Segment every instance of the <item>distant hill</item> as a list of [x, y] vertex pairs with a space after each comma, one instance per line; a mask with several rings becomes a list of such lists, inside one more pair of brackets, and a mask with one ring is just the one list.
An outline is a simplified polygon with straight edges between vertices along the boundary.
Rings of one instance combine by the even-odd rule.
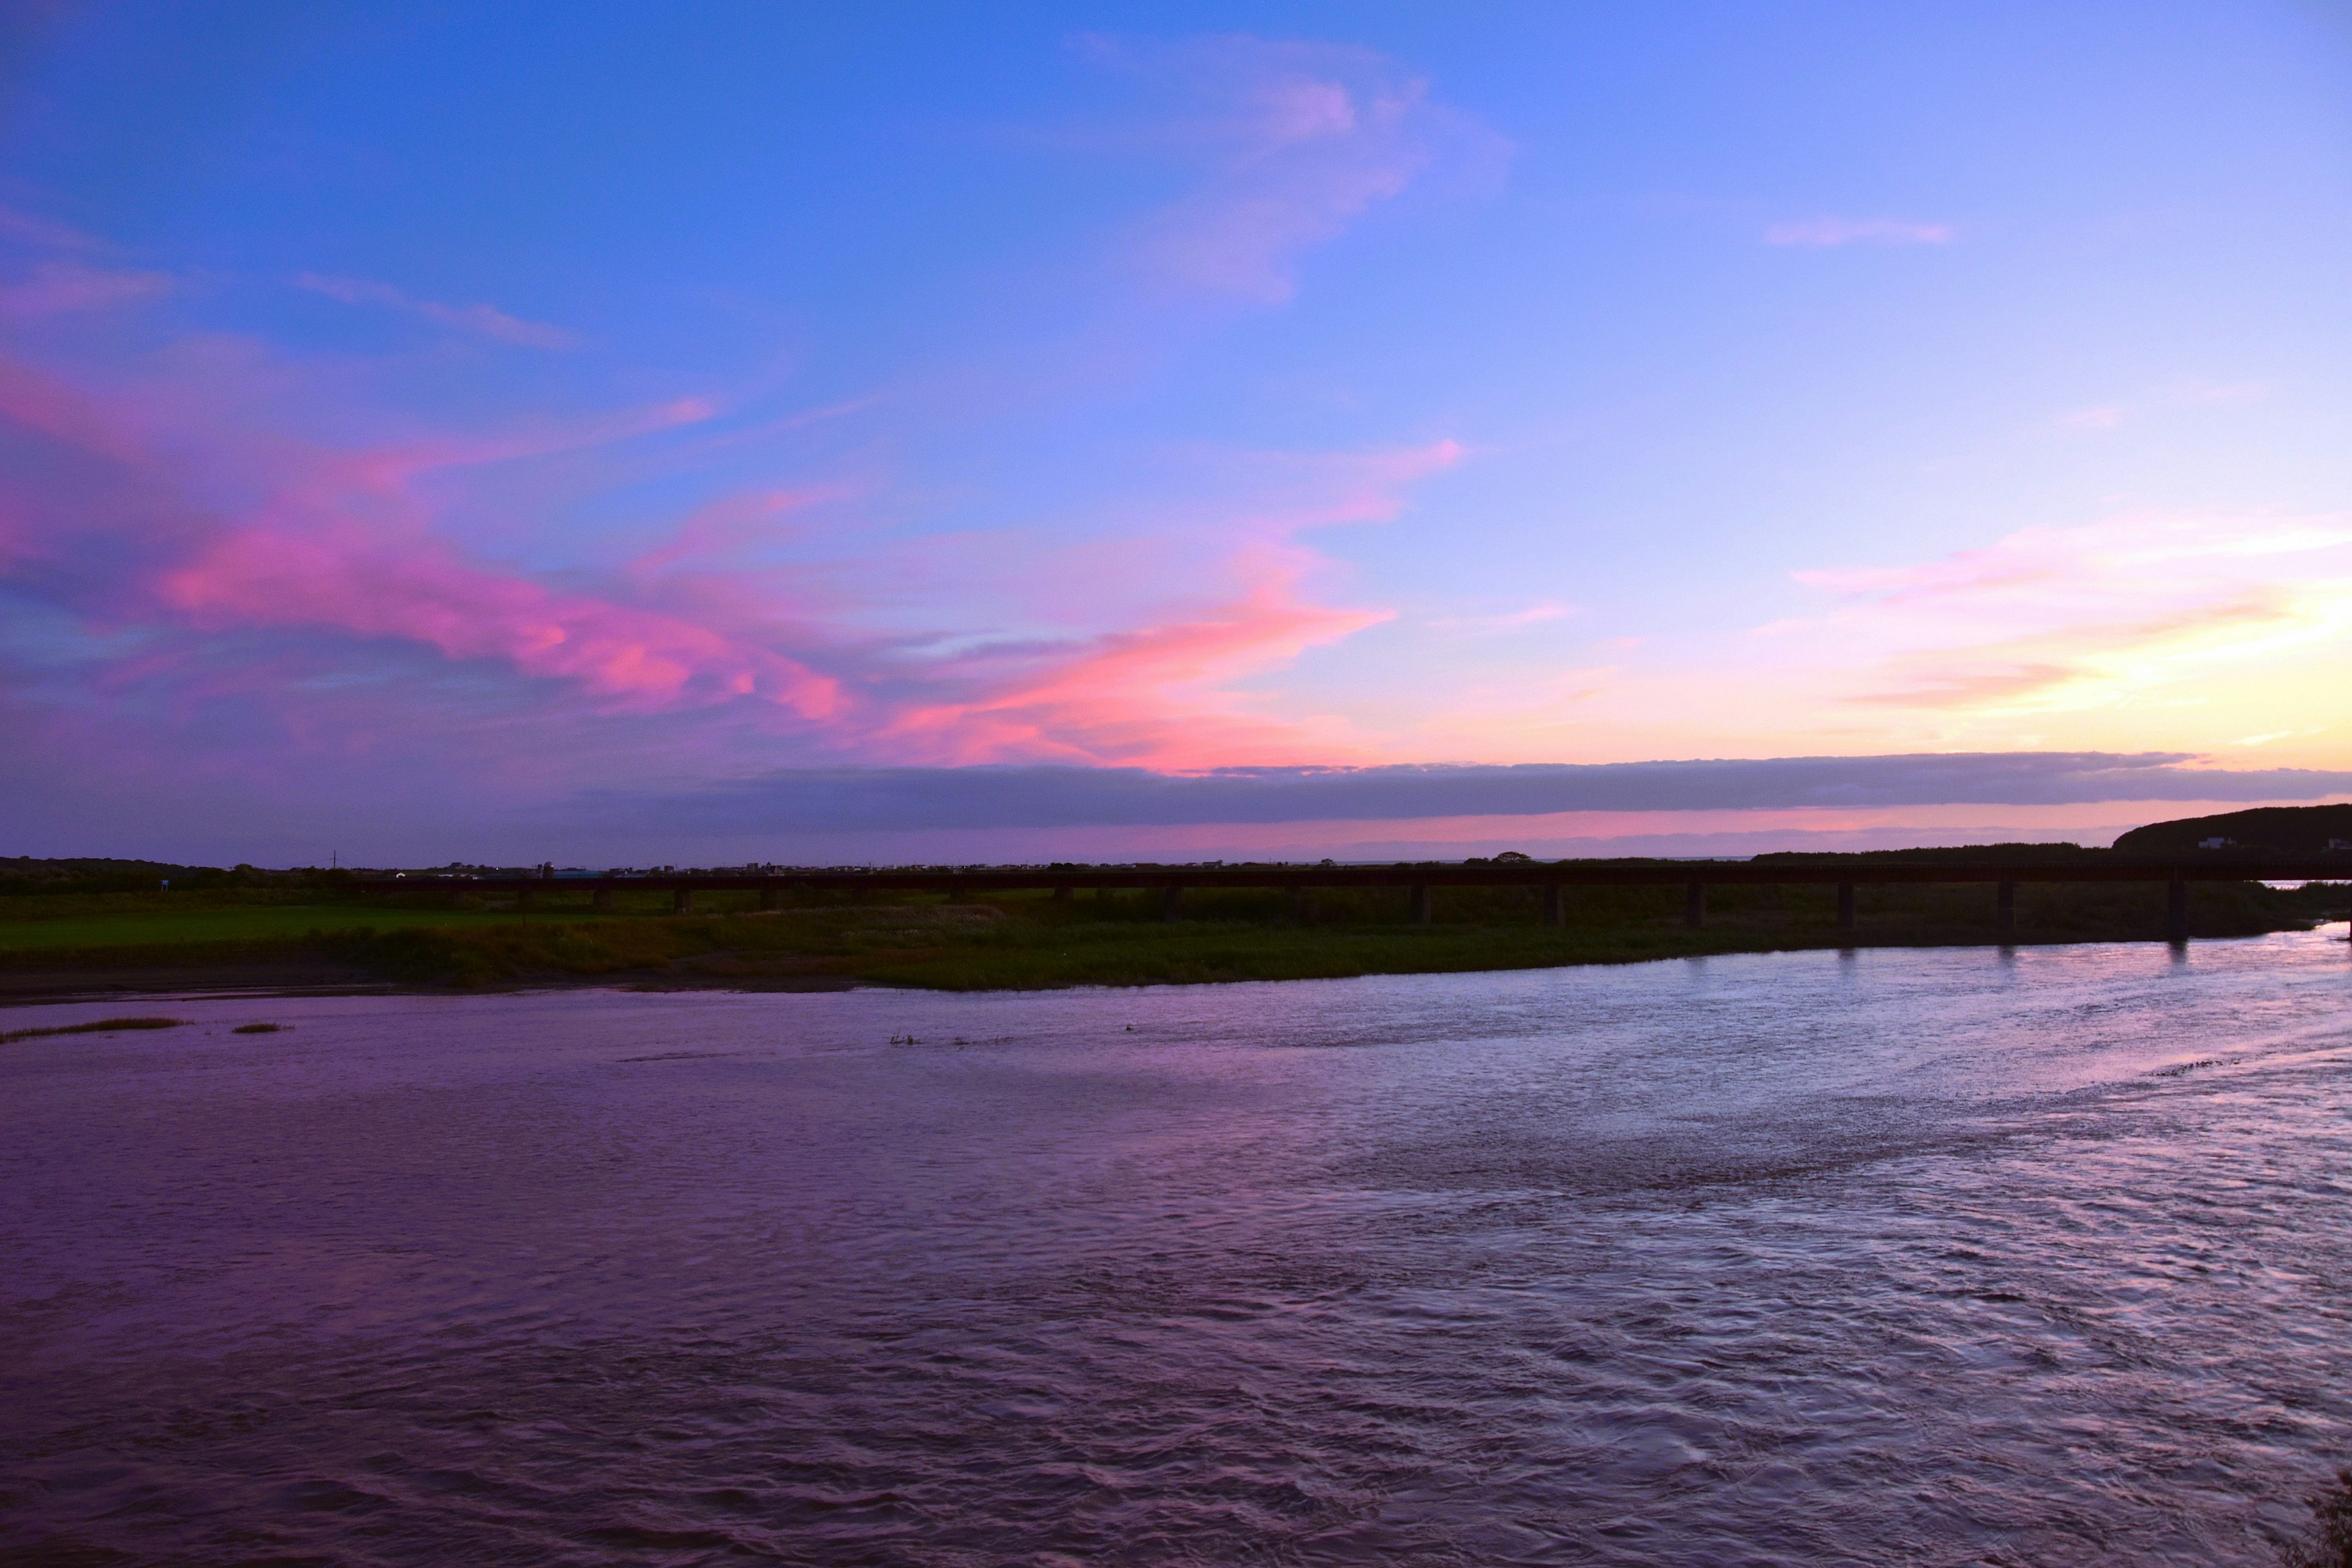
[[2168, 854], [2197, 851], [2206, 840], [2226, 838], [2230, 847], [2297, 855], [2326, 853], [2332, 841], [2352, 845], [2352, 804], [2298, 807], [2264, 807], [2158, 823], [2134, 829], [2115, 840], [2117, 851]]

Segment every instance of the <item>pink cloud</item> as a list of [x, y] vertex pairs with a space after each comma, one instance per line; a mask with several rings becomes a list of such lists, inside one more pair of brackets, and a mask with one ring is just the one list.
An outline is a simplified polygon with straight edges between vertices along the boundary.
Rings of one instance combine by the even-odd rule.
[[1143, 270], [1184, 288], [1274, 304], [1291, 297], [1299, 254], [1339, 236], [1379, 205], [1399, 195], [1445, 159], [1466, 165], [1498, 165], [1504, 143], [1465, 116], [1432, 102], [1426, 83], [1368, 50], [1226, 37], [1181, 46], [1142, 48], [1097, 41], [1096, 56], [1176, 86], [1197, 106], [1176, 121], [1167, 140], [1204, 156], [1208, 164], [1198, 189], [1144, 222], [1130, 243]]
[[1956, 230], [1949, 225], [1880, 218], [1856, 219], [1829, 217], [1777, 223], [1766, 229], [1764, 238], [1769, 245], [1830, 248], [1858, 243], [1894, 245], [1944, 245], [1956, 238]]
[[[1386, 611], [1334, 609], [1304, 603], [1295, 593], [1296, 567], [1269, 554], [1251, 563], [1254, 580], [1240, 597], [1157, 626], [1109, 633], [1055, 649], [1033, 667], [984, 682], [984, 690], [964, 700], [925, 703], [900, 714], [882, 733], [924, 761], [962, 763], [1015, 760], [1114, 761], [1179, 769], [1297, 760], [1304, 750], [1328, 757], [1328, 737], [1310, 737], [1302, 728], [1243, 713], [1213, 683], [1272, 668], [1390, 617]], [[966, 663], [983, 664], [985, 652]]]
[[2008, 640], [1890, 658], [1880, 667], [1883, 677], [1908, 683], [1861, 693], [1854, 700], [1893, 708], [1970, 709], [2045, 697], [2102, 678], [2103, 667], [2164, 655], [2180, 647], [2267, 636], [2296, 626], [2302, 608], [2287, 595], [2256, 590], [2216, 604], [2198, 605], [2135, 620], [2057, 626]]
[[2135, 516], [2075, 528], [2022, 530], [1985, 547], [1913, 565], [1799, 573], [1797, 580], [1848, 600], [1825, 621], [1847, 649], [1877, 648], [1874, 684], [1854, 700], [1880, 706], [1946, 710], [2008, 710], [2119, 700], [2221, 664], [2268, 658], [2322, 643], [2352, 617], [2352, 525], [2336, 518]]
[[[110, 658], [90, 676], [92, 692], [178, 692], [177, 701], [256, 700], [280, 707], [289, 734], [367, 726], [367, 708], [441, 701], [415, 653], [508, 671], [547, 694], [515, 700], [559, 713], [567, 689], [605, 715], [706, 714], [698, 744], [735, 746], [761, 732], [870, 760], [1121, 760], [1180, 766], [1356, 755], [1331, 722], [1270, 716], [1234, 686], [1388, 617], [1388, 610], [1318, 605], [1300, 586], [1323, 563], [1293, 542], [1301, 530], [1392, 517], [1407, 484], [1459, 458], [1454, 442], [1372, 453], [1198, 455], [1220, 486], [1169, 541], [1174, 553], [1087, 572], [1062, 561], [1068, 545], [1021, 559], [978, 535], [955, 580], [929, 584], [905, 574], [940, 552], [937, 540], [884, 541], [821, 567], [744, 563], [744, 551], [778, 539], [796, 509], [845, 493], [826, 486], [754, 489], [705, 502], [614, 572], [528, 570], [488, 558], [450, 526], [479, 474], [512, 497], [516, 464], [593, 446], [626, 453], [633, 440], [710, 416], [708, 401], [690, 399], [585, 420], [338, 452], [252, 427], [259, 405], [222, 382], [239, 374], [216, 358], [197, 364], [209, 400], [165, 384], [93, 395], [0, 360], [0, 420], [36, 438], [40, 458], [0, 474], [0, 573], [31, 583], [103, 637], [135, 631], [138, 651]], [[1030, 581], [1075, 575], [1108, 622], [1064, 637], [1009, 631], [983, 607]], [[877, 631], [866, 612], [903, 577], [916, 614], [979, 607], [983, 624], [967, 632]], [[369, 670], [403, 671], [357, 709], [333, 693]], [[1134, 601], [1109, 610], [1112, 588]]]
[[[1121, 512], [1123, 539], [1009, 559], [1003, 536], [925, 542], [924, 559], [940, 560], [960, 588], [989, 562], [1055, 614], [1074, 605], [1098, 605], [1119, 626], [1072, 637], [1022, 640], [992, 633], [948, 639], [938, 653], [919, 653], [920, 637], [870, 667], [876, 688], [887, 688], [856, 743], [868, 754], [940, 762], [1048, 760], [1137, 763], [1175, 768], [1360, 756], [1363, 749], [1330, 721], [1280, 719], [1255, 712], [1229, 689], [1234, 681], [1285, 667], [1304, 653], [1392, 618], [1390, 609], [1318, 605], [1301, 588], [1326, 563], [1297, 541], [1314, 529], [1390, 521], [1402, 510], [1410, 486], [1462, 460], [1464, 446], [1444, 438], [1419, 446], [1343, 454], [1185, 449], [1185, 478], [1166, 479], [1168, 489], [1206, 486], [1194, 500]], [[1176, 584], [1206, 562], [1229, 581], [1223, 591], [1177, 596]]]
[[[1971, 708], [1992, 702], [2011, 702], [2060, 687], [2080, 677], [2082, 669], [2073, 662], [2023, 662], [1973, 668], [1931, 668], [1918, 672], [1916, 684], [1866, 691], [1855, 697], [1855, 701], [1895, 708]], [[1974, 650], [1974, 658], [1984, 661], [1990, 650]], [[1935, 662], [1948, 666], [1948, 658]], [[1900, 674], [1899, 667], [1886, 673]]]
[[2117, 429], [2128, 423], [2137, 425], [2151, 415], [2238, 405], [2258, 401], [2268, 395], [2268, 388], [2261, 383], [2221, 383], [2185, 375], [2173, 377], [2147, 390], [2132, 400], [2088, 405], [2061, 413], [2054, 421], [2060, 427], [2073, 430], [2103, 432]]
[[1965, 595], [1978, 595], [2061, 581], [2064, 574], [2063, 565], [2047, 559], [1997, 551], [1963, 551], [1937, 562], [1906, 567], [1801, 570], [1790, 575], [1801, 584], [1843, 595], [1874, 597], [1889, 607], [1915, 601]]
[[1160, 500], [1151, 513], [1130, 520], [1130, 537], [1140, 524], [1157, 531], [1191, 533], [1204, 528], [1265, 541], [1287, 540], [1312, 530], [1391, 521], [1402, 512], [1412, 484], [1462, 462], [1469, 448], [1450, 437], [1416, 445], [1349, 451], [1246, 450], [1202, 445], [1176, 448], [1166, 454], [1168, 473], [1154, 478], [1162, 495], [1190, 498]]
[[[44, 520], [36, 538], [10, 529], [19, 564], [33, 543], [53, 561], [96, 545], [108, 565], [85, 607], [113, 621], [162, 618], [202, 632], [294, 626], [331, 631], [352, 638], [403, 638], [459, 659], [499, 659], [527, 677], [572, 682], [597, 698], [644, 710], [748, 699], [767, 702], [803, 719], [824, 719], [840, 708], [839, 684], [777, 649], [604, 594], [559, 590], [476, 559], [430, 531], [433, 510], [408, 488], [415, 477], [458, 464], [564, 445], [550, 434], [333, 456], [184, 427], [160, 444], [141, 428], [145, 420], [21, 372], [0, 375], [0, 417], [114, 466], [132, 478], [124, 504], [92, 507], [100, 493], [78, 479], [74, 508], [44, 503], [29, 473], [0, 488], [0, 520]], [[212, 515], [191, 497], [173, 497], [174, 447], [203, 442], [214, 466], [244, 469], [237, 482], [255, 498], [231, 515]], [[595, 424], [605, 434], [668, 426], [698, 408], [676, 405]]]
[[0, 419], [68, 447], [123, 463], [136, 462], [147, 450], [124, 426], [117, 413], [73, 387], [5, 357], [0, 357]]
[[383, 538], [358, 526], [312, 524], [301, 531], [255, 525], [214, 538], [192, 561], [158, 574], [150, 588], [156, 599], [198, 627], [321, 626], [360, 637], [400, 637], [428, 645], [450, 658], [500, 659], [528, 676], [575, 681], [593, 694], [648, 709], [759, 697], [810, 719], [825, 718], [839, 707], [839, 686], [791, 659], [661, 614], [583, 595], [564, 594], [469, 561], [439, 542]]
[[2352, 523], [2334, 517], [2220, 517], [2136, 515], [2078, 527], [2020, 530], [1982, 549], [1956, 552], [1935, 561], [1905, 566], [1803, 570], [1790, 574], [1796, 581], [1837, 594], [1878, 598], [1890, 606], [1938, 598], [1963, 598], [1979, 605], [1995, 597], [2086, 595], [2094, 596], [2172, 595], [2224, 581], [2229, 562], [2330, 551], [2352, 542]]
[[436, 323], [511, 344], [553, 350], [575, 347], [580, 342], [578, 334], [562, 328], [517, 318], [487, 304], [456, 306], [416, 299], [393, 285], [374, 280], [303, 273], [296, 279], [297, 286], [347, 304], [375, 306], [404, 312]]
[[648, 576], [685, 562], [709, 560], [781, 534], [779, 521], [791, 512], [839, 493], [826, 490], [764, 490], [720, 499], [697, 510], [679, 524], [667, 542], [634, 558], [627, 568], [634, 576]]
[[0, 288], [0, 315], [26, 318], [103, 309], [158, 298], [174, 290], [176, 279], [162, 272], [100, 269], [71, 261], [46, 261], [36, 265], [24, 281]]

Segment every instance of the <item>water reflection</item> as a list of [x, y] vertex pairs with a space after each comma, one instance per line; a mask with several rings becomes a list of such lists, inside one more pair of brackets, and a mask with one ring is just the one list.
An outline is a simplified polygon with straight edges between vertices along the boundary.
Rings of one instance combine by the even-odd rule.
[[1516, 974], [1022, 996], [619, 994], [269, 1003], [285, 1034], [235, 1037], [253, 1004], [182, 1004], [202, 1030], [18, 1043], [0, 1062], [5, 1117], [5, 1509], [0, 1541], [18, 1559], [695, 1562], [743, 1553], [881, 1563], [1097, 1561], [2257, 1563], [2352, 1436], [2346, 1161], [2352, 1154], [2345, 949], [2322, 936], [2284, 936], [2166, 953], [2151, 946], [1841, 952]]

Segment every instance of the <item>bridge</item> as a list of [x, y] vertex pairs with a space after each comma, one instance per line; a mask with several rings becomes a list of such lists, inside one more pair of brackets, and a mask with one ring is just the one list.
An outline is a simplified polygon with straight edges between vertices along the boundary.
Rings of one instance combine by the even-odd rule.
[[2167, 888], [2167, 940], [2178, 944], [2189, 939], [2187, 888], [2190, 882], [2352, 881], [2352, 853], [2315, 857], [2084, 859], [2039, 862], [2000, 859], [1859, 862], [1536, 860], [1475, 863], [1166, 865], [783, 868], [583, 876], [422, 874], [354, 879], [353, 889], [379, 892], [514, 893], [527, 906], [538, 892], [586, 891], [594, 909], [610, 909], [617, 890], [667, 890], [677, 913], [692, 913], [698, 892], [755, 891], [764, 909], [781, 909], [788, 892], [935, 892], [950, 896], [1045, 890], [1065, 900], [1082, 889], [1160, 890], [1165, 919], [1181, 919], [1184, 893], [1197, 889], [1290, 889], [1296, 901], [1316, 889], [1403, 889], [1411, 921], [1428, 923], [1433, 888], [1538, 888], [1548, 924], [1565, 924], [1565, 893], [1574, 888], [1683, 887], [1686, 925], [1704, 927], [1709, 886], [1835, 886], [1839, 929], [1853, 930], [1858, 886], [1982, 884], [1993, 889], [1997, 931], [2005, 939], [2016, 930], [2015, 889], [2020, 883], [2164, 883]]

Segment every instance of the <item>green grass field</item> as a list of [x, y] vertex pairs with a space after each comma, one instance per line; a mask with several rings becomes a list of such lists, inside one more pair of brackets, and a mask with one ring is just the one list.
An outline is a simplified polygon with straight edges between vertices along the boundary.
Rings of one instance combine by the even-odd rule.
[[312, 931], [344, 932], [370, 927], [381, 931], [443, 927], [463, 930], [490, 925], [520, 923], [514, 912], [406, 910], [328, 904], [136, 910], [29, 920], [0, 920], [0, 952], [163, 947], [302, 939]]
[[[20, 974], [145, 967], [184, 970], [258, 963], [318, 962], [410, 984], [464, 987], [596, 978], [625, 984], [779, 986], [865, 983], [957, 990], [1195, 983], [1524, 968], [1807, 948], [1988, 943], [1997, 941], [1990, 888], [1936, 885], [1864, 889], [1857, 931], [1836, 931], [1831, 889], [1816, 887], [1721, 888], [1700, 931], [1682, 924], [1680, 889], [1588, 889], [1570, 900], [1565, 927], [1545, 926], [1533, 889], [1445, 890], [1436, 898], [1434, 924], [1403, 924], [1402, 891], [1316, 891], [1301, 911], [1282, 893], [1234, 891], [1187, 897], [1183, 920], [1162, 921], [1156, 895], [1132, 892], [1054, 902], [1038, 894], [955, 904], [922, 895], [866, 901], [808, 894], [780, 913], [752, 913], [752, 895], [712, 895], [694, 915], [669, 915], [665, 896], [628, 893], [613, 913], [592, 912], [585, 894], [543, 894], [534, 910], [452, 909], [442, 897], [338, 901], [282, 896], [111, 894], [81, 900], [0, 900], [0, 965]], [[2155, 884], [2067, 884], [2020, 888], [2019, 942], [2160, 940], [2164, 891]], [[2303, 927], [2343, 904], [2345, 889], [2273, 890], [2245, 882], [2192, 887], [2191, 929], [2210, 938]]]

